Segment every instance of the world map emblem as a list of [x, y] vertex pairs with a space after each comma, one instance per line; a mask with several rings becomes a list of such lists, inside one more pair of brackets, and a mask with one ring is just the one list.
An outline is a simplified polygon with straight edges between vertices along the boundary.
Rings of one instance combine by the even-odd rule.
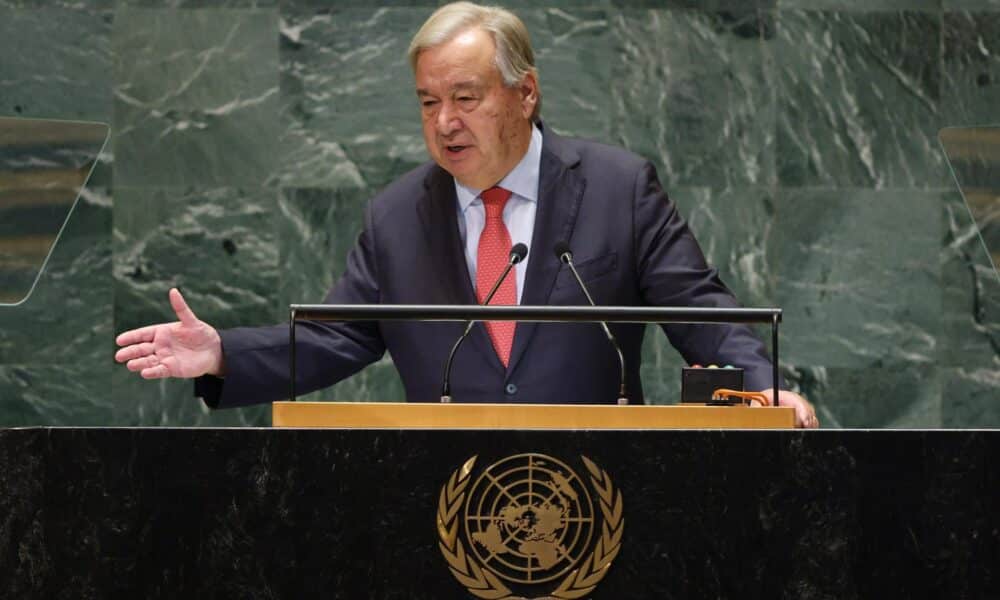
[[514, 600], [542, 592], [544, 598], [576, 599], [591, 593], [606, 574], [620, 549], [624, 525], [622, 495], [614, 487], [608, 474], [586, 456], [580, 456], [586, 477], [581, 477], [566, 463], [547, 455], [527, 453], [502, 458], [480, 470], [475, 469], [478, 456], [473, 456], [455, 471], [441, 490], [437, 518], [440, 547], [453, 576], [475, 596], [489, 599]]

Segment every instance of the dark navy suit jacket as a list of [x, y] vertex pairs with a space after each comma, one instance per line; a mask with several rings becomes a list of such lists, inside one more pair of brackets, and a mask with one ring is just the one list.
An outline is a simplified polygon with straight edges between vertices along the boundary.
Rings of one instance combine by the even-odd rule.
[[[567, 269], [551, 251], [558, 240], [569, 242], [576, 266], [598, 305], [631, 305], [737, 307], [738, 303], [707, 262], [689, 229], [663, 191], [650, 162], [620, 148], [568, 138], [543, 130], [538, 206], [521, 305], [584, 305], [588, 303]], [[326, 295], [326, 304], [476, 304], [459, 234], [453, 177], [432, 162], [402, 176], [369, 203], [364, 229], [348, 259], [346, 272]], [[452, 394], [456, 402], [615, 403], [619, 374], [617, 357], [597, 324], [517, 323], [509, 367], [505, 369], [494, 352], [484, 327], [478, 323], [458, 354], [452, 372]], [[394, 322], [300, 325], [297, 330], [297, 389], [303, 393], [336, 383], [390, 352], [410, 401], [438, 402], [443, 368], [450, 349], [464, 327], [461, 323]], [[224, 380], [207, 377], [197, 381], [196, 390], [211, 407], [226, 407], [273, 401], [288, 397], [288, 325], [234, 329], [221, 332], [227, 374]], [[728, 364], [745, 368], [746, 389], [770, 388], [771, 364], [762, 343], [746, 326], [712, 325], [665, 325], [667, 337], [689, 363]], [[612, 325], [626, 358], [631, 401], [638, 404], [643, 398], [639, 372], [644, 325]]]

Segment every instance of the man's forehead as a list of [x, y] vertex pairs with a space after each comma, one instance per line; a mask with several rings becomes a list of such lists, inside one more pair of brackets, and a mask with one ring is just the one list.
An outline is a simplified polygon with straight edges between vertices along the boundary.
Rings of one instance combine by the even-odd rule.
[[497, 68], [496, 57], [496, 47], [492, 37], [488, 32], [477, 28], [470, 28], [442, 43], [422, 50], [417, 56], [415, 64], [415, 72], [419, 87], [425, 87], [421, 79], [429, 79], [438, 85], [445, 84], [453, 88], [452, 82], [478, 80], [485, 85], [487, 79], [492, 77]]

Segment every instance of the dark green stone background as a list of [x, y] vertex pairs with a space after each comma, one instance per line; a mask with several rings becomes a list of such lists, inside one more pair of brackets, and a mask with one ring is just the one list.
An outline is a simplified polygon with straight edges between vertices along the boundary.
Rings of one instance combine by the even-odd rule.
[[[787, 377], [817, 403], [825, 427], [1000, 427], [1000, 292], [936, 138], [941, 126], [1000, 124], [1000, 0], [690, 0], [567, 2], [514, 2], [535, 38], [548, 125], [561, 132], [622, 144], [650, 158], [715, 264], [746, 305], [784, 307], [782, 365]], [[210, 413], [193, 398], [189, 382], [144, 382], [112, 363], [114, 332], [171, 317], [165, 291], [180, 284], [200, 317], [221, 327], [283, 320], [287, 303], [317, 301], [340, 270], [358, 228], [365, 201], [395, 176], [425, 160], [410, 72], [402, 57], [410, 36], [436, 3], [398, 1], [377, 9], [371, 2], [121, 1], [48, 2], [0, 0], [0, 116], [98, 120], [112, 124], [112, 141], [31, 300], [19, 308], [0, 307], [0, 425], [266, 425], [267, 408]], [[649, 397], [663, 404], [677, 399], [680, 360], [659, 332], [650, 335], [643, 368]], [[385, 361], [317, 396], [325, 399], [400, 400], [403, 394], [390, 363]]]

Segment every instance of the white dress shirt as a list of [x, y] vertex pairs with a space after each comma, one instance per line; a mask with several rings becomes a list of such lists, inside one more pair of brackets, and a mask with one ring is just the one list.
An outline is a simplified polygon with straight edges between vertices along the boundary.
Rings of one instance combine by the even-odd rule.
[[[533, 124], [531, 138], [525, 157], [496, 185], [512, 192], [503, 212], [503, 221], [510, 235], [512, 244], [523, 243], [529, 248], [528, 256], [515, 267], [516, 277], [516, 295], [518, 304], [520, 304], [525, 281], [525, 273], [534, 251], [531, 245], [538, 198], [542, 141], [542, 134]], [[477, 258], [479, 240], [485, 225], [485, 209], [480, 195], [482, 191], [462, 185], [455, 179], [459, 215], [458, 222], [460, 237], [464, 244], [466, 260], [473, 289], [476, 289]]]

